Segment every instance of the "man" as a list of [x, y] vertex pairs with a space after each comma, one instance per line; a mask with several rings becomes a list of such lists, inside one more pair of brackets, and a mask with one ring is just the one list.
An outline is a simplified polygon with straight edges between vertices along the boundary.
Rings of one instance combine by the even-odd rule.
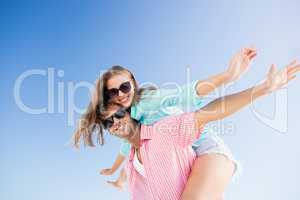
[[[219, 98], [211, 102], [200, 110], [193, 112], [180, 115], [167, 117], [150, 126], [142, 125], [130, 117], [129, 111], [116, 105], [109, 106], [106, 112], [102, 113], [103, 117], [102, 125], [113, 135], [127, 140], [132, 146], [127, 168], [129, 189], [132, 199], [164, 199], [168, 200], [185, 199], [191, 199], [192, 197], [198, 199], [216, 199], [221, 197], [227, 185], [234, 170], [234, 166], [231, 160], [227, 160], [226, 167], [216, 176], [213, 174], [201, 174], [201, 179], [195, 180], [187, 180], [191, 172], [191, 167], [195, 158], [195, 154], [191, 146], [203, 126], [209, 122], [221, 119], [229, 115], [234, 113], [247, 105], [253, 100], [279, 89], [291, 80], [295, 78], [295, 74], [300, 70], [300, 65], [296, 62], [292, 62], [282, 70], [278, 71], [272, 66], [265, 81], [258, 85], [238, 93]], [[195, 173], [206, 173], [200, 170]], [[213, 177], [219, 178], [210, 182]], [[188, 189], [184, 190], [186, 186], [193, 189]]]

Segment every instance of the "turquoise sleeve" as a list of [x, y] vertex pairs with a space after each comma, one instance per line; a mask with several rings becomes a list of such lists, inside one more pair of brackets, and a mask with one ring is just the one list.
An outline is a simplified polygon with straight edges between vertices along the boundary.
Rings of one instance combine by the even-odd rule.
[[127, 141], [123, 140], [121, 145], [119, 153], [125, 157], [127, 157], [127, 155], [129, 155], [130, 150], [131, 146]]
[[131, 117], [139, 121], [143, 124], [149, 125], [154, 123], [164, 117], [175, 114], [180, 114], [184, 112], [189, 112], [194, 110], [202, 106], [202, 99], [198, 96], [195, 88], [198, 81], [193, 82], [182, 86], [175, 85], [177, 86], [174, 88], [161, 88], [156, 90], [152, 90], [144, 92], [139, 102], [131, 107]]
[[182, 110], [186, 111], [184, 112], [189, 111], [187, 112], [192, 111], [201, 107], [203, 103], [203, 99], [202, 98], [198, 96], [196, 88], [198, 81], [195, 81], [189, 84], [184, 85], [182, 88], [183, 97], [182, 98], [181, 105], [184, 109]]

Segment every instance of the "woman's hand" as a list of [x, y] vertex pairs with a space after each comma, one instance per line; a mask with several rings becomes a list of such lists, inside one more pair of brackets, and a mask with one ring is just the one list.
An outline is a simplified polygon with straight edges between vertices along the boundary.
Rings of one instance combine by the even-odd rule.
[[300, 65], [297, 60], [295, 60], [289, 64], [282, 69], [281, 70], [277, 70], [275, 65], [273, 63], [271, 66], [268, 73], [267, 78], [263, 83], [263, 88], [264, 86], [267, 92], [272, 92], [277, 90], [281, 88], [287, 84], [288, 82], [296, 77], [296, 73], [300, 71]]
[[241, 77], [241, 75], [247, 71], [248, 71], [250, 62], [255, 58], [257, 54], [257, 50], [253, 48], [243, 48], [243, 49], [236, 53], [230, 61], [229, 66], [226, 72], [228, 78], [228, 82], [231, 82], [237, 80]]
[[110, 168], [106, 168], [108, 169], [104, 169], [100, 171], [100, 174], [103, 175], [111, 175], [115, 172]]

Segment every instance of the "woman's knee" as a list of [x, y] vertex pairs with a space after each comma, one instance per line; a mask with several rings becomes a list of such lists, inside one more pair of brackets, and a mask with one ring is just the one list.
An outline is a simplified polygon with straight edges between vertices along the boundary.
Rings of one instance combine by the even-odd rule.
[[227, 156], [217, 153], [210, 153], [212, 154], [208, 154], [198, 157], [195, 161], [192, 170], [192, 174], [194, 169], [194, 173], [198, 173], [203, 174], [201, 175], [209, 180], [214, 181], [210, 178], [212, 177], [216, 178], [215, 180], [219, 179], [230, 180], [234, 172], [236, 167], [234, 161], [227, 157]]

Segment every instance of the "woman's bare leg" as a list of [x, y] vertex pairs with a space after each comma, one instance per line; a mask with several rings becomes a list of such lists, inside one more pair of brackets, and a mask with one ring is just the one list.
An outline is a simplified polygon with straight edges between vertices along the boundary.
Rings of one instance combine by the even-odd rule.
[[182, 195], [182, 200], [218, 200], [222, 197], [226, 187], [230, 181], [232, 177], [235, 167], [234, 163], [226, 157], [220, 154], [206, 154], [197, 157], [193, 164], [191, 173]]

